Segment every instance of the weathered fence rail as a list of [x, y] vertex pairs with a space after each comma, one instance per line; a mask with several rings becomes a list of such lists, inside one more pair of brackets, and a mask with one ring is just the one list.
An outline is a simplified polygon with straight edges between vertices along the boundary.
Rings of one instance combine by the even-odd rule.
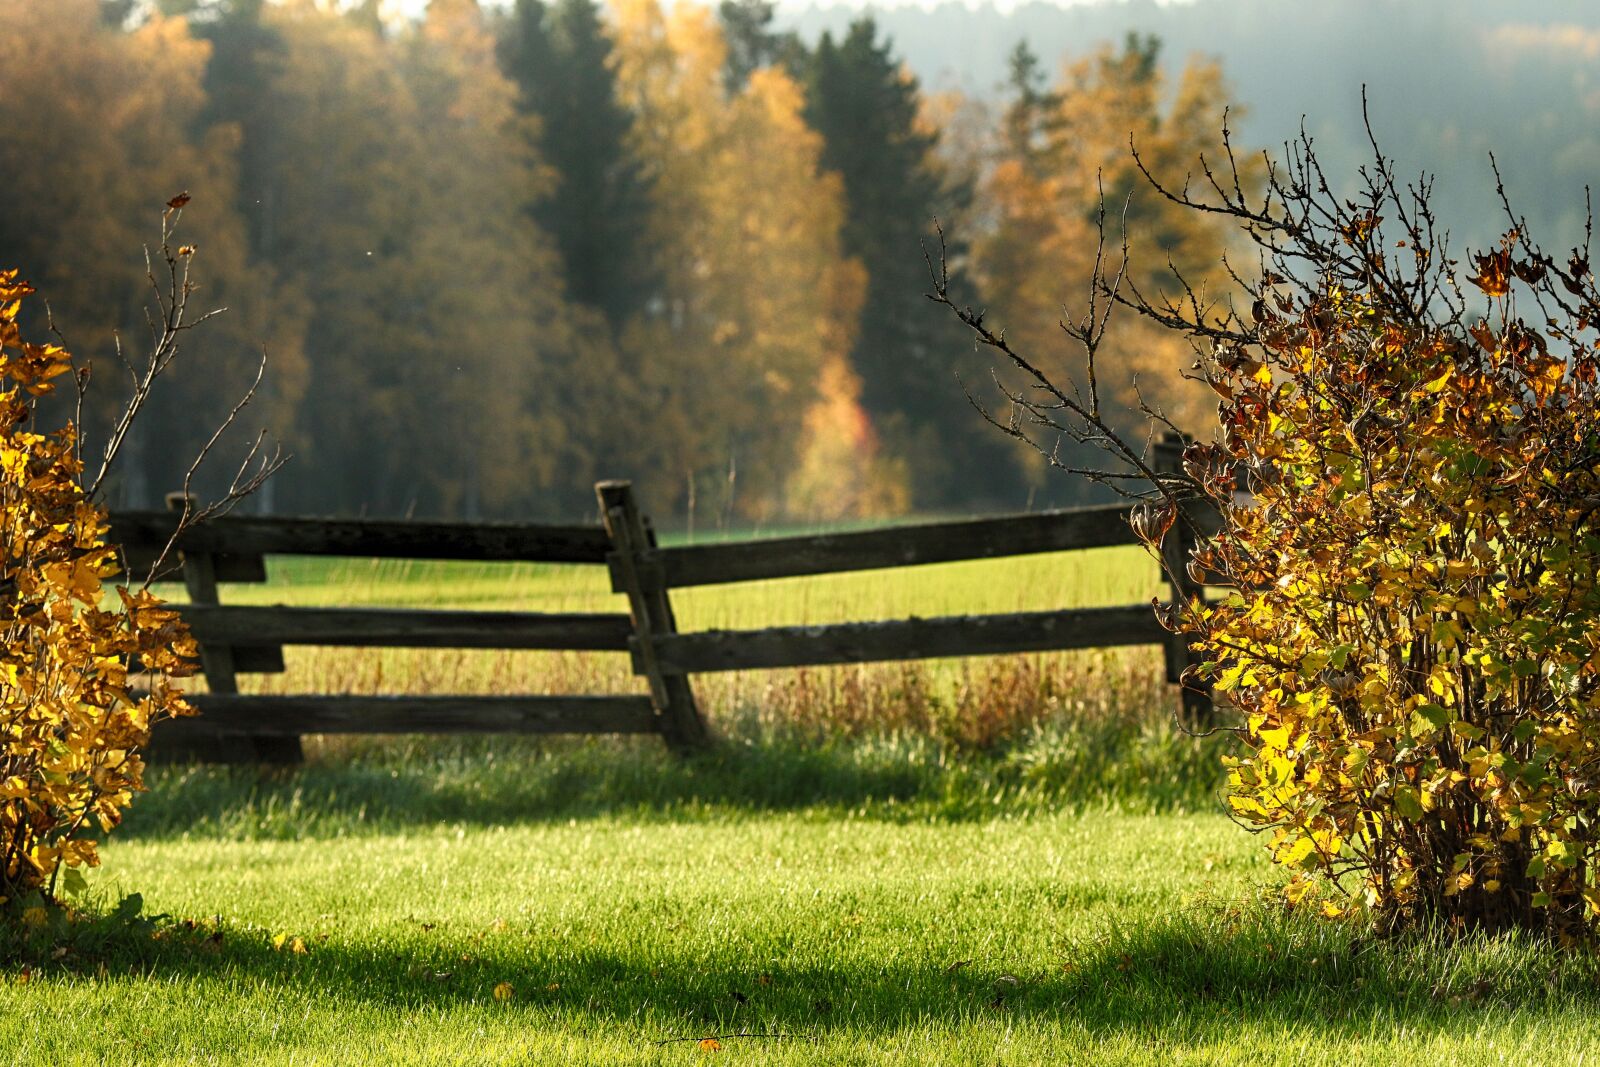
[[[161, 725], [156, 748], [211, 760], [287, 762], [300, 759], [300, 736], [315, 733], [659, 733], [674, 750], [693, 750], [709, 740], [688, 678], [707, 672], [1140, 645], [1164, 645], [1169, 679], [1176, 683], [1190, 659], [1186, 644], [1160, 628], [1149, 605], [679, 633], [669, 594], [675, 588], [1134, 544], [1127, 504], [866, 531], [662, 548], [625, 481], [597, 485], [603, 525], [564, 526], [227, 517], [184, 531], [175, 548], [191, 603], [179, 609], [200, 644], [207, 691], [193, 696], [202, 716]], [[230, 605], [219, 602], [219, 583], [267, 581], [267, 555], [294, 555], [595, 564], [608, 567], [613, 590], [627, 597], [628, 613], [565, 613]], [[460, 696], [240, 695], [237, 675], [283, 671], [285, 645], [627, 651], [648, 692], [597, 696], [533, 695]], [[114, 513], [111, 531], [134, 569], [149, 566], [172, 536], [178, 519], [169, 511]], [[1209, 695], [1191, 688], [1183, 696], [1187, 713], [1198, 721], [1209, 713]], [[1181, 567], [1174, 596], [1194, 595]]]

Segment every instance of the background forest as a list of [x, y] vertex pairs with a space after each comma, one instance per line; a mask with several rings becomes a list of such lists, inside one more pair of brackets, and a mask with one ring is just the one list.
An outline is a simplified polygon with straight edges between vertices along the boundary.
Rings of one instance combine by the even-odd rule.
[[[1197, 61], [1168, 85], [1152, 38], [1089, 50], [1052, 76], [1035, 56], [1017, 53], [1015, 89], [992, 132], [945, 135], [968, 101], [924, 92], [870, 18], [807, 43], [775, 27], [772, 9], [757, 0], [708, 7], [643, 0], [520, 0], [509, 6], [434, 0], [417, 19], [380, 19], [378, 5], [248, 0], [0, 0], [0, 175], [0, 250], [51, 297], [54, 322], [110, 395], [119, 384], [114, 338], [137, 351], [147, 295], [142, 250], [169, 195], [189, 190], [180, 238], [197, 246], [202, 303], [230, 309], [199, 333], [126, 462], [113, 504], [157, 505], [268, 348], [270, 376], [255, 411], [295, 457], [257, 506], [283, 512], [549, 517], [587, 514], [597, 477], [634, 477], [657, 513], [700, 524], [843, 520], [916, 511], [1014, 509], [1044, 502], [1041, 464], [983, 423], [965, 392], [992, 393], [989, 372], [958, 324], [929, 304], [923, 242], [942, 219], [961, 291], [992, 304], [1032, 346], [1057, 350], [1054, 325], [1074, 274], [1087, 272], [1097, 167], [1115, 198], [1134, 185], [1124, 148], [1131, 128], [1160, 162], [1187, 160], [1216, 129], [1226, 93], [1216, 65]], [[1134, 221], [1196, 272], [1217, 265], [1220, 237], [1145, 197]], [[1187, 404], [1179, 354], [1152, 338], [1125, 342], [1156, 400]], [[90, 400], [89, 428], [107, 415]]]
[[[967, 393], [1007, 415], [985, 359], [957, 323], [928, 302], [923, 246], [937, 216], [948, 234], [955, 289], [1057, 374], [1072, 351], [1056, 324], [1083, 294], [1095, 251], [1097, 182], [1126, 221], [1135, 252], [1130, 278], [1147, 293], [1217, 281], [1229, 235], [1145, 192], [1127, 152], [1130, 132], [1152, 170], [1179, 183], [1199, 152], [1216, 149], [1224, 106], [1253, 144], [1276, 143], [1320, 100], [1332, 153], [1357, 149], [1358, 72], [1312, 99], [1274, 92], [1273, 72], [1297, 54], [1266, 38], [1281, 24], [1258, 4], [1025, 6], [1003, 16], [987, 8], [778, 11], [763, 0], [732, 0], [716, 8], [655, 0], [433, 0], [425, 5], [246, 0], [0, 0], [1, 253], [51, 296], [53, 323], [96, 370], [86, 419], [92, 439], [120, 388], [116, 341], [138, 352], [148, 294], [142, 250], [169, 195], [189, 190], [180, 238], [197, 246], [202, 304], [230, 309], [200, 331], [125, 460], [112, 504], [155, 507], [249, 378], [264, 345], [272, 367], [254, 411], [295, 458], [251, 506], [279, 512], [551, 518], [589, 514], [597, 477], [635, 478], [654, 513], [699, 527], [850, 520], [910, 513], [1013, 510], [1075, 501], [1088, 491], [983, 422]], [[1125, 319], [1104, 356], [1121, 405], [1139, 396], [1199, 430], [1214, 402], [1181, 377], [1190, 360], [1182, 343]], [[1555, 100], [1596, 51], [1577, 22], [1483, 38], [1443, 33], [1444, 49], [1496, 48], [1472, 92], [1489, 99], [1536, 68]], [[1569, 135], [1581, 104], [1514, 127], [1512, 171], [1553, 137], [1562, 143], [1539, 176], [1569, 208], [1568, 176], [1593, 169], [1593, 135]], [[1402, 145], [1483, 167], [1484, 147], [1412, 106], [1397, 127]], [[1323, 46], [1353, 57], [1358, 38], [1331, 24], [1316, 31]], [[1401, 19], [1383, 47], [1402, 48], [1426, 28]]]

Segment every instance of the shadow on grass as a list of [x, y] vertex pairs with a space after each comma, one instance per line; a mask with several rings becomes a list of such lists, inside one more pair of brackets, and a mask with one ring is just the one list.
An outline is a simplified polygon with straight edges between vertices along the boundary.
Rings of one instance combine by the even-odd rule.
[[302, 767], [276, 770], [201, 766], [156, 767], [147, 774], [148, 792], [136, 801], [118, 838], [193, 834], [234, 839], [297, 839], [406, 829], [421, 824], [497, 825], [626, 814], [634, 818], [682, 819], [748, 811], [854, 811], [886, 819], [980, 819], [1089, 805], [1147, 812], [1211, 808], [1220, 782], [1219, 745], [1165, 730], [1098, 731], [1077, 727], [1041, 731], [1000, 751], [955, 753], [924, 737], [895, 737], [814, 743], [794, 738], [766, 739], [759, 743], [728, 742], [690, 760], [672, 757], [654, 740], [526, 741], [397, 741], [390, 745], [318, 756]]
[[630, 956], [539, 940], [513, 930], [487, 937], [421, 929], [414, 940], [380, 947], [312, 940], [300, 954], [289, 941], [276, 948], [264, 931], [177, 924], [153, 940], [147, 930], [38, 963], [38, 974], [136, 974], [159, 982], [191, 977], [250, 988], [316, 989], [319, 996], [409, 1011], [496, 1002], [495, 986], [509, 982], [512, 991], [504, 1009], [638, 1029], [642, 1041], [746, 1030], [818, 1037], [842, 1030], [891, 1032], [918, 1025], [1032, 1018], [1086, 1028], [1093, 1032], [1185, 1040], [1226, 1039], [1233, 1028], [1314, 1027], [1321, 1039], [1368, 1039], [1404, 1025], [1411, 1040], [1432, 1032], [1475, 1032], [1488, 1018], [1533, 1017], [1600, 1008], [1600, 971], [1593, 954], [1560, 956], [1548, 946], [1515, 939], [1371, 942], [1345, 927], [1262, 914], [1232, 918], [1190, 915], [1070, 946], [1046, 973], [1012, 972], [999, 961], [930, 960], [886, 963], [843, 960], [836, 966], [794, 965], [758, 946], [692, 959], [665, 940], [638, 945]]

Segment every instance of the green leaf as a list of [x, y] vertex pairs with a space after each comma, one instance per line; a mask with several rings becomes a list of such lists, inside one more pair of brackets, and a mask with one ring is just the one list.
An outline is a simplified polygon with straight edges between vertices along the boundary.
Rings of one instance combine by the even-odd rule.
[[1416, 709], [1415, 715], [1421, 718], [1430, 726], [1435, 729], [1444, 729], [1450, 721], [1450, 713], [1446, 708], [1434, 703], [1425, 703]]
[[67, 867], [62, 878], [63, 891], [68, 895], [75, 898], [79, 897], [88, 890], [88, 883], [81, 869], [76, 867]]
[[1403, 785], [1395, 789], [1393, 800], [1395, 810], [1404, 817], [1412, 821], [1420, 820], [1423, 814], [1420, 797], [1415, 788], [1408, 785]]

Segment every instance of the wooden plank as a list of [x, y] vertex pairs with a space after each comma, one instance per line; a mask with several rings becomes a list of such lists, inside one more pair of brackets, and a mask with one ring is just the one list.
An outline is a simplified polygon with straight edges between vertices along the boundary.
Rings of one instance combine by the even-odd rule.
[[[220, 583], [263, 583], [268, 580], [264, 558], [258, 554], [241, 555], [231, 553], [213, 554], [216, 581]], [[142, 581], [156, 562], [161, 546], [123, 545], [127, 574], [130, 580]], [[174, 550], [163, 563], [164, 574], [157, 577], [166, 581], [180, 578], [181, 553]]]
[[656, 656], [657, 643], [676, 634], [676, 622], [670, 600], [663, 586], [642, 579], [641, 562], [657, 549], [654, 534], [646, 527], [628, 482], [607, 480], [595, 487], [606, 529], [612, 545], [613, 577], [628, 596], [633, 633], [630, 645], [634, 653], [635, 673], [646, 676], [665, 743], [674, 751], [684, 755], [710, 745], [710, 735], [698, 709], [692, 688], [681, 672], [668, 672], [660, 668]]
[[202, 713], [198, 717], [159, 723], [155, 729], [156, 738], [213, 736], [234, 733], [288, 737], [314, 733], [512, 733], [535, 734], [575, 733], [596, 734], [656, 732], [656, 717], [649, 697], [642, 695], [564, 696], [409, 696], [200, 694], [188, 697]]
[[1122, 503], [1000, 517], [902, 526], [875, 530], [667, 548], [648, 562], [660, 565], [666, 587], [680, 587], [1000, 557], [1138, 543], [1128, 523], [1130, 505]]
[[[298, 736], [251, 735], [244, 743], [221, 743], [209, 757], [226, 762], [245, 761], [284, 765], [298, 764], [303, 761], [303, 749]], [[191, 603], [198, 605], [214, 605], [218, 604], [217, 552], [184, 547], [179, 553], [184, 583]], [[200, 658], [208, 689], [217, 695], [237, 693], [237, 665], [232, 646], [224, 641], [202, 642], [200, 646]], [[168, 512], [175, 523], [187, 509], [185, 496], [175, 493], [167, 498]]]
[[[1185, 499], [1182, 517], [1168, 532], [1162, 543], [1162, 563], [1171, 592], [1169, 606], [1175, 611], [1193, 600], [1204, 596], [1204, 585], [1188, 573], [1188, 565], [1199, 536], [1211, 536], [1220, 525], [1220, 517], [1213, 508], [1194, 499]], [[1184, 684], [1184, 674], [1200, 660], [1191, 649], [1189, 635], [1171, 632], [1166, 638], [1165, 661], [1168, 683], [1181, 685], [1182, 720], [1190, 727], [1201, 728], [1208, 726], [1214, 717], [1210, 687], [1199, 683]], [[1156, 443], [1153, 458], [1157, 473], [1182, 473], [1182, 456], [1189, 440], [1182, 435], [1168, 432]]]
[[[611, 546], [601, 526], [506, 523], [455, 523], [360, 519], [356, 520], [228, 515], [186, 530], [179, 547], [186, 551], [240, 555], [289, 554], [392, 558], [589, 563], [602, 563]], [[166, 512], [124, 511], [111, 514], [109, 540], [137, 553], [158, 551], [170, 538], [177, 519]]]
[[278, 645], [282, 644], [383, 647], [523, 649], [625, 651], [632, 631], [629, 616], [619, 613], [546, 614], [518, 612], [412, 610], [384, 608], [305, 608], [282, 606], [231, 606], [183, 605], [176, 608], [198, 641], [234, 644]]
[[1162, 643], [1167, 637], [1148, 605], [978, 616], [964, 616], [776, 628], [748, 631], [706, 631], [661, 637], [656, 644], [661, 670], [682, 674], [706, 672], [1109, 647]]
[[234, 661], [234, 668], [237, 673], [283, 673], [286, 668], [282, 648], [276, 645], [235, 645], [232, 649]]

